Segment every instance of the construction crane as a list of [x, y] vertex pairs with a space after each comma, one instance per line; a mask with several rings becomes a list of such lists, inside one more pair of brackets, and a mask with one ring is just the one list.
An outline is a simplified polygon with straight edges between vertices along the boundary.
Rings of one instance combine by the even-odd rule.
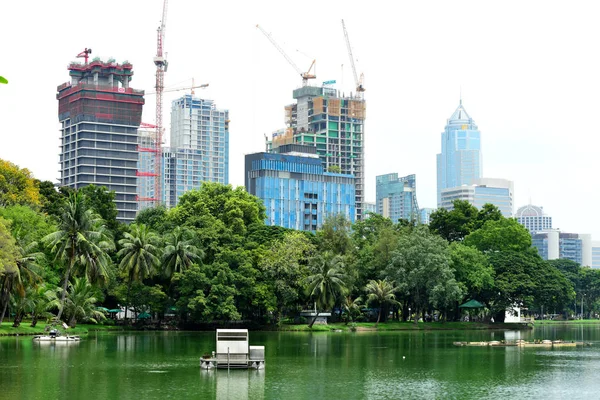
[[315, 65], [316, 60], [313, 60], [307, 72], [302, 72], [298, 66], [294, 62], [277, 43], [268, 32], [265, 31], [262, 27], [257, 24], [256, 26], [269, 40], [275, 47], [284, 57], [288, 62], [290, 64], [294, 67], [297, 72], [302, 78], [302, 87], [307, 86], [309, 79], [315, 79], [316, 77], [315, 73], [310, 73]]
[[356, 92], [358, 97], [362, 99], [362, 94], [365, 90], [363, 84], [364, 78], [364, 74], [361, 73], [360, 78], [358, 77], [353, 56], [349, 38], [347, 30], [343, 19], [341, 20], [345, 39], [350, 60], [353, 73], [354, 80], [356, 87]]
[[[170, 92], [186, 90], [191, 90], [191, 94], [193, 95], [195, 94], [194, 89], [201, 88], [205, 88], [209, 86], [209, 84], [205, 84], [197, 85], [192, 84], [192, 86], [182, 87], [173, 88], [167, 89], [163, 89], [163, 93]], [[145, 95], [153, 95], [157, 94], [156, 90], [155, 92], [146, 92]]]
[[164, 131], [162, 114], [164, 83], [164, 75], [168, 67], [168, 63], [164, 54], [164, 46], [168, 0], [164, 0], [163, 5], [162, 16], [159, 28], [157, 30], [157, 51], [153, 61], [156, 67], [156, 123], [155, 154], [154, 193], [155, 205], [159, 205], [162, 200], [161, 186], [162, 166], [162, 153], [161, 149]]

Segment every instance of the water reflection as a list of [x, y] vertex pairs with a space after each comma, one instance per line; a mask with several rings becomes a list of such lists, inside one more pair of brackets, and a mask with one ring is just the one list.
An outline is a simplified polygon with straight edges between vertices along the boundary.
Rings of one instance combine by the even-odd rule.
[[234, 399], [238, 400], [251, 399], [264, 399], [264, 384], [265, 370], [212, 370], [200, 369], [200, 375], [201, 385], [209, 393], [214, 391], [217, 400], [224, 399]]

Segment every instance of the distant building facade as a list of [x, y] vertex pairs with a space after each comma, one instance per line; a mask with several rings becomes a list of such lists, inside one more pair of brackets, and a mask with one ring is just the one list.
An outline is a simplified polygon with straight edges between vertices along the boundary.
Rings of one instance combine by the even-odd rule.
[[492, 204], [499, 208], [503, 215], [508, 218], [513, 217], [513, 182], [505, 179], [485, 178], [473, 179], [473, 185], [465, 185], [458, 187], [443, 189], [441, 195], [441, 207], [449, 210], [453, 209], [453, 202], [456, 200], [462, 200], [467, 201], [480, 210], [486, 204]]
[[377, 206], [375, 202], [367, 202], [365, 201], [364, 203], [363, 218], [367, 218], [369, 217], [369, 213], [376, 214], [377, 214]]
[[392, 220], [395, 224], [401, 219], [412, 221], [418, 221], [419, 217], [419, 209], [416, 196], [416, 178], [414, 174], [403, 177], [399, 177], [397, 173], [389, 173], [391, 174], [381, 175], [376, 177], [376, 199], [377, 213]]
[[539, 232], [532, 234], [532, 245], [536, 247], [541, 257], [546, 260], [550, 260], [562, 258], [571, 260], [583, 266], [592, 266], [592, 246], [591, 235], [587, 234], [566, 233], [555, 230], [547, 230], [549, 231]]
[[442, 207], [442, 192], [446, 189], [460, 187], [464, 185], [472, 185], [476, 179], [481, 178], [482, 172], [481, 134], [477, 126], [464, 108], [461, 100], [459, 106], [448, 120], [444, 131], [441, 136], [441, 153], [437, 155], [437, 195], [438, 207]]
[[[229, 184], [229, 110], [218, 109], [212, 100], [200, 99], [189, 94], [172, 101], [171, 118], [170, 147], [163, 147], [162, 151], [161, 202], [168, 208], [175, 207], [180, 196], [186, 192], [200, 187], [202, 182], [208, 181]], [[141, 171], [154, 171], [154, 153], [142, 153], [139, 167]], [[139, 197], [154, 198], [154, 186], [145, 182], [138, 185]], [[148, 135], [140, 135], [140, 147], [144, 147], [148, 139], [143, 138]]]
[[265, 205], [267, 217], [265, 223], [298, 230], [315, 231], [321, 227], [328, 216], [343, 214], [351, 223], [355, 221], [356, 206], [354, 175], [326, 172], [324, 163], [317, 154], [315, 147], [297, 144], [286, 144], [278, 147], [275, 153], [259, 153], [245, 155], [245, 185], [248, 192], [260, 198]]
[[539, 231], [552, 230], [552, 217], [544, 213], [543, 209], [544, 208], [529, 204], [521, 207], [516, 211], [515, 217], [519, 223], [529, 230], [532, 234]]
[[591, 267], [595, 269], [596, 269], [600, 268], [600, 241], [592, 241], [592, 263]]
[[428, 225], [430, 222], [430, 218], [431, 214], [437, 209], [431, 208], [421, 208], [420, 211], [420, 223]]

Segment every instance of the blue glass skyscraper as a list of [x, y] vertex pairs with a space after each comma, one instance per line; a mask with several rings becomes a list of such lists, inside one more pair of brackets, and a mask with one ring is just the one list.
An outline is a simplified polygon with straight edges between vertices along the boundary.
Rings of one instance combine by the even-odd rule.
[[270, 153], [259, 153], [245, 155], [245, 184], [247, 192], [261, 198], [266, 208], [266, 224], [307, 231], [315, 231], [320, 228], [327, 217], [340, 214], [345, 216], [354, 223], [355, 217], [355, 180], [353, 175], [326, 172], [323, 161], [319, 159], [314, 146], [287, 144], [278, 148], [280, 154]]
[[437, 155], [437, 199], [438, 207], [441, 207], [441, 193], [443, 189], [458, 187], [464, 185], [471, 185], [475, 179], [481, 178], [482, 174], [481, 139], [481, 135], [477, 126], [464, 108], [461, 100], [459, 106], [449, 119], [441, 138], [441, 153]]
[[418, 222], [419, 218], [419, 209], [416, 196], [416, 178], [414, 174], [399, 178], [397, 173], [382, 175], [376, 177], [376, 199], [377, 213], [392, 220], [395, 224], [401, 219]]

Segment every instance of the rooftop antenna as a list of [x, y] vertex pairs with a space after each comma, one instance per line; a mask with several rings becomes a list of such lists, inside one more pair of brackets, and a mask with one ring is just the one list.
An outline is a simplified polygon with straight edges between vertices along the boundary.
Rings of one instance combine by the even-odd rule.
[[462, 105], [462, 85], [460, 85], [459, 88], [459, 105]]

